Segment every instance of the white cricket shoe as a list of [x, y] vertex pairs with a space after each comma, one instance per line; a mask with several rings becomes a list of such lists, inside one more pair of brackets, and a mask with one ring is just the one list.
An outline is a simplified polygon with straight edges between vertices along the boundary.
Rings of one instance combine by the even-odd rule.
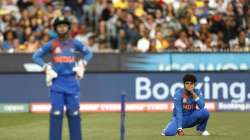
[[210, 134], [206, 129], [205, 131], [201, 132], [203, 131], [197, 131], [198, 134], [202, 136], [209, 136]]
[[161, 136], [165, 136], [164, 130], [165, 132], [164, 128], [161, 133]]

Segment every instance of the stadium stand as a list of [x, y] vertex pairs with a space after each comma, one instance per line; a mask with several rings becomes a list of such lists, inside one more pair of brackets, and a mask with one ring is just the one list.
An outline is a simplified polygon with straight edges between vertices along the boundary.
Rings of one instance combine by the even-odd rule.
[[94, 53], [115, 52], [138, 52], [145, 53], [149, 52], [188, 51], [199, 51], [211, 52], [229, 51], [250, 52], [250, 20], [249, 18], [250, 12], [249, 8], [250, 2], [246, 0], [2, 0], [0, 2], [1, 6], [0, 11], [0, 52], [5, 53], [32, 53], [47, 41], [56, 37], [51, 25], [52, 22], [55, 17], [63, 14], [70, 18], [72, 22], [71, 36], [78, 39], [92, 49]]

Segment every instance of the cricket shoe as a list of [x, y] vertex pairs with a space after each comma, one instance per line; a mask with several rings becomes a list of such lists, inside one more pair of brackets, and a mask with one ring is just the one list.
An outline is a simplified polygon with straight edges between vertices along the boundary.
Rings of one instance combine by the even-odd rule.
[[163, 129], [161, 133], [161, 136], [165, 136], [165, 130]]
[[209, 136], [211, 134], [206, 130], [204, 131], [197, 131], [198, 134], [202, 136]]

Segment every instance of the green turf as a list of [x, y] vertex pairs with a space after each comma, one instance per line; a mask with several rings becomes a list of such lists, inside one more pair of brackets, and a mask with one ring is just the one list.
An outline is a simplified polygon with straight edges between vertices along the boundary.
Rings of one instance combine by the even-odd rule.
[[[169, 139], [173, 140], [177, 139], [192, 140], [200, 139], [213, 140], [250, 140], [250, 113], [244, 112], [223, 112], [221, 113], [211, 113], [211, 117], [209, 121], [208, 128], [212, 135], [213, 136], [206, 137], [196, 136], [194, 129], [184, 129], [186, 136], [182, 138], [178, 137], [164, 137], [160, 136], [161, 130], [169, 120], [172, 114], [168, 113], [127, 113], [126, 124], [126, 140], [164, 140]], [[20, 114], [0, 114], [0, 140], [48, 140], [48, 114], [38, 114], [22, 113]], [[119, 140], [120, 113], [85, 113], [81, 115], [83, 119], [82, 124], [83, 128], [84, 140]], [[68, 133], [66, 120], [64, 120], [63, 136], [63, 140], [68, 140]]]

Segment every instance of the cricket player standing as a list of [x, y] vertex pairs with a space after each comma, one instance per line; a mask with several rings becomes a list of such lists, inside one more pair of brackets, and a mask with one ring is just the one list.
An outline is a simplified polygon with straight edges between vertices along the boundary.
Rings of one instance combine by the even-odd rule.
[[211, 134], [206, 130], [206, 128], [207, 122], [209, 118], [209, 111], [205, 108], [203, 107], [205, 106], [204, 99], [201, 94], [201, 92], [199, 89], [195, 89], [196, 78], [194, 75], [188, 74], [183, 77], [184, 88], [177, 90], [174, 96], [174, 103], [173, 116], [171, 120], [163, 130], [161, 135], [166, 136], [173, 136], [178, 135], [183, 137], [184, 133], [183, 129], [193, 127], [197, 125], [196, 129], [199, 135], [207, 136]]
[[[50, 89], [50, 97], [52, 108], [50, 114], [50, 131], [49, 140], [62, 140], [62, 125], [64, 110], [64, 105], [66, 105], [66, 114], [68, 119], [68, 123], [70, 136], [70, 140], [82, 140], [81, 132], [81, 128], [79, 108], [80, 84], [80, 79], [82, 79], [84, 75], [85, 68], [88, 62], [92, 57], [93, 54], [82, 44], [78, 41], [70, 38], [69, 33], [71, 26], [71, 22], [67, 18], [63, 16], [58, 16], [54, 21], [53, 26], [58, 36], [58, 38], [50, 41], [41, 48], [35, 52], [33, 56], [33, 60], [38, 64], [43, 67], [46, 75], [46, 82]], [[46, 54], [50, 54], [52, 59], [52, 63], [45, 63], [43, 59]], [[80, 52], [84, 59], [77, 60], [76, 52]]]

